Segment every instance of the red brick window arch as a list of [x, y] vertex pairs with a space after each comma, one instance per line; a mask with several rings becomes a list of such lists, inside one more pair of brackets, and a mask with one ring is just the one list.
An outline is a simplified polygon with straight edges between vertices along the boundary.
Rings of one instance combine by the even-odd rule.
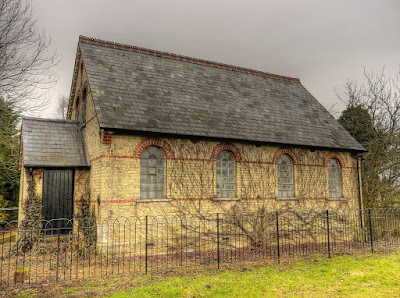
[[331, 158], [328, 162], [327, 168], [328, 172], [328, 185], [329, 197], [334, 198], [341, 198], [342, 196], [342, 179], [341, 166], [339, 160], [335, 158]]
[[155, 146], [161, 148], [162, 148], [163, 151], [166, 159], [173, 159], [174, 157], [174, 152], [171, 147], [170, 144], [165, 141], [166, 140], [159, 139], [143, 138], [135, 148], [133, 153], [134, 157], [139, 158], [141, 157], [141, 155], [145, 148], [149, 146]]
[[216, 158], [216, 198], [234, 198], [236, 195], [236, 183], [235, 179], [236, 171], [236, 158], [232, 151], [224, 150], [219, 152]]
[[293, 161], [291, 157], [287, 154], [281, 154], [278, 159], [277, 164], [277, 168], [278, 190], [278, 197], [283, 198], [287, 198], [294, 197], [294, 180]]
[[155, 146], [148, 146], [142, 151], [140, 161], [140, 195], [141, 199], [159, 199], [164, 198], [164, 189], [165, 183], [164, 184], [165, 171], [164, 173], [165, 165], [165, 158], [163, 150], [159, 147]]

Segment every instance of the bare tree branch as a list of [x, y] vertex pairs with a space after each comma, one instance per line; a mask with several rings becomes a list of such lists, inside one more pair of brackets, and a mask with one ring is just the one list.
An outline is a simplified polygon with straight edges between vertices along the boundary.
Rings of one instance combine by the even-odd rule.
[[38, 26], [35, 18], [30, 0], [3, 0], [0, 4], [0, 95], [5, 101], [13, 103], [15, 108], [27, 113], [39, 113], [45, 107], [47, 102], [46, 91], [56, 83], [56, 76], [53, 70], [55, 65], [58, 61], [57, 54], [50, 47], [51, 40]]

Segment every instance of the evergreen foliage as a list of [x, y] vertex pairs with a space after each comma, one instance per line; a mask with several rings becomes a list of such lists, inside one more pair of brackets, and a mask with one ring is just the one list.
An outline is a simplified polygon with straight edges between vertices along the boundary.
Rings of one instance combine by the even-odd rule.
[[18, 202], [19, 178], [18, 162], [19, 142], [19, 132], [18, 127], [20, 119], [20, 115], [13, 107], [11, 103], [6, 103], [0, 96], [0, 198], [2, 198], [2, 202], [0, 202], [1, 208], [13, 206], [17, 206]]
[[398, 207], [400, 203], [400, 88], [399, 77], [391, 78], [386, 77], [384, 70], [381, 74], [369, 73], [364, 72], [366, 82], [360, 85], [355, 82], [348, 82], [346, 86], [346, 95], [347, 107], [342, 113], [338, 120], [364, 147], [368, 152], [364, 154], [364, 160], [362, 164], [362, 175], [363, 197], [364, 207], [370, 208], [385, 207]]

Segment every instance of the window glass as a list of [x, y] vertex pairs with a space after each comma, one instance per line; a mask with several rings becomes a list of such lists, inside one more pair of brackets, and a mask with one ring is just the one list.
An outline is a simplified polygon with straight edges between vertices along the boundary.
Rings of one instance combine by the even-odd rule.
[[334, 158], [333, 158], [329, 160], [328, 165], [328, 181], [329, 197], [335, 198], [339, 198], [342, 197], [341, 176], [341, 170], [340, 165], [338, 160]]
[[293, 186], [293, 164], [292, 160], [290, 156], [286, 154], [283, 154], [279, 157], [278, 162], [278, 197], [293, 197], [294, 195], [293, 191], [294, 187]]
[[231, 198], [235, 197], [235, 157], [233, 153], [229, 151], [224, 150], [219, 153], [217, 157], [216, 172], [216, 196], [222, 198]]
[[164, 198], [164, 155], [163, 151], [159, 148], [155, 146], [149, 146], [143, 150], [141, 155], [140, 166], [140, 173], [141, 177], [140, 180], [141, 198], [144, 199]]

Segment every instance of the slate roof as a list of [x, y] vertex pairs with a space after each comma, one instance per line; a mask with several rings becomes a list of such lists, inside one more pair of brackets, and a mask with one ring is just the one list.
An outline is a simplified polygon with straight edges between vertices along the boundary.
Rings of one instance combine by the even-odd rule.
[[130, 46], [101, 41], [80, 36], [79, 48], [83, 59], [99, 122], [102, 128], [120, 129], [134, 131], [163, 133], [187, 136], [196, 136], [271, 143], [341, 149], [359, 151], [365, 150], [301, 84], [298, 79], [280, 76], [223, 64]]
[[80, 167], [89, 166], [86, 150], [83, 144], [78, 121], [41, 119], [24, 117], [22, 121], [22, 130], [23, 162], [25, 167]]

